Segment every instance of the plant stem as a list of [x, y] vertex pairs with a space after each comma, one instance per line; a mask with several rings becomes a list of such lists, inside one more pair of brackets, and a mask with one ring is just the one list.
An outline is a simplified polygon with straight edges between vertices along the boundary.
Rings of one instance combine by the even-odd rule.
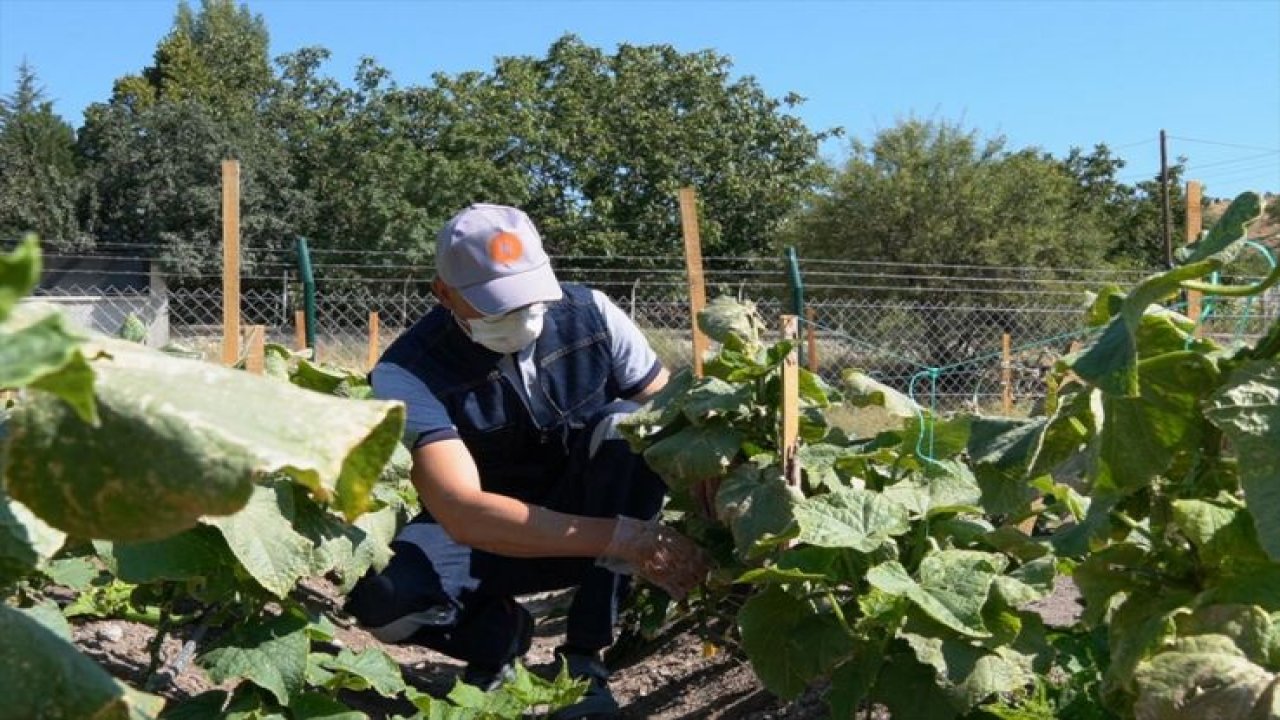
[[850, 624], [849, 624], [841, 606], [838, 600], [830, 589], [825, 591], [825, 595], [832, 608], [832, 610], [841, 626], [851, 639], [857, 640], [859, 638]]
[[156, 627], [156, 632], [148, 646], [150, 658], [146, 674], [144, 689], [153, 690], [158, 678], [158, 671], [162, 662], [161, 656], [164, 639], [168, 634], [171, 627], [171, 619], [168, 606], [160, 608], [160, 617]]

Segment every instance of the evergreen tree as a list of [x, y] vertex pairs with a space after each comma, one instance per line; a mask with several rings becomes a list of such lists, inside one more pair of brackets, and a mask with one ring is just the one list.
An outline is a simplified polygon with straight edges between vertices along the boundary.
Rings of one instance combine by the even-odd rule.
[[46, 100], [34, 69], [24, 61], [19, 67], [16, 87], [12, 93], [0, 99], [0, 239], [11, 240], [29, 232], [38, 233], [49, 249], [74, 249], [86, 247], [88, 239], [81, 231], [77, 216], [77, 206], [80, 184], [75, 153], [74, 129], [53, 111], [51, 101]]

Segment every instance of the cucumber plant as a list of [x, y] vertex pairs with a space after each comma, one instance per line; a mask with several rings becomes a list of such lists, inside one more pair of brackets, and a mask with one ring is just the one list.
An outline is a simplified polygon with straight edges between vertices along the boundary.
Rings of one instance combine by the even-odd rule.
[[[751, 304], [718, 299], [699, 318], [700, 327], [722, 345], [700, 379], [682, 373], [623, 427], [631, 443], [672, 488], [670, 509], [687, 532], [713, 552], [719, 566], [701, 600], [714, 612], [732, 598], [747, 597], [731, 609], [739, 643], [764, 685], [782, 698], [793, 698], [817, 680], [830, 681], [827, 697], [834, 717], [852, 717], [857, 708], [873, 702], [887, 706], [895, 717], [950, 718], [980, 711], [982, 706], [1027, 693], [1052, 657], [1040, 617], [1022, 607], [1050, 591], [1056, 566], [1048, 544], [1031, 540], [1011, 527], [1019, 511], [1029, 512], [1030, 497], [992, 523], [982, 480], [962, 459], [970, 443], [995, 431], [972, 419], [942, 420], [869, 377], [852, 372], [846, 382], [844, 402], [880, 406], [900, 416], [902, 426], [868, 438], [851, 437], [826, 421], [824, 411], [836, 395], [816, 375], [800, 370], [801, 485], [788, 486], [779, 459], [780, 368], [791, 342], [764, 343], [761, 320]], [[915, 451], [926, 432], [932, 434], [933, 455], [923, 460]]]
[[[760, 320], [749, 305], [717, 301], [698, 321], [723, 346], [701, 379], [682, 375], [627, 426], [630, 440], [673, 489], [672, 509], [683, 526], [711, 550], [721, 565], [702, 602], [723, 610], [726, 586], [748, 587], [745, 603], [732, 607], [742, 647], [763, 683], [782, 697], [793, 697], [815, 680], [827, 678], [833, 717], [849, 717], [868, 702], [885, 704], [895, 717], [1260, 718], [1280, 716], [1280, 509], [1274, 488], [1280, 480], [1280, 321], [1255, 342], [1224, 346], [1197, 336], [1193, 322], [1160, 304], [1189, 289], [1229, 297], [1255, 296], [1280, 282], [1280, 270], [1244, 287], [1203, 281], [1229, 265], [1244, 246], [1247, 225], [1262, 214], [1260, 197], [1246, 192], [1202, 240], [1182, 253], [1180, 266], [1148, 278], [1126, 294], [1112, 287], [1098, 294], [1086, 316], [1099, 329], [1093, 342], [1057, 366], [1044, 415], [1030, 418], [938, 417], [857, 372], [845, 376], [845, 403], [879, 405], [902, 419], [902, 428], [855, 439], [825, 424], [821, 411], [833, 397], [816, 378], [801, 370], [803, 484], [790, 488], [783, 478], [776, 441], [780, 363], [790, 344], [763, 345]], [[1074, 576], [1086, 608], [1077, 626], [1048, 632], [1027, 604], [1045, 596], [1059, 571]], [[1047, 535], [1029, 538], [1013, 525], [1037, 517]]]
[[1075, 562], [1074, 577], [1085, 599], [1084, 629], [1106, 633], [1110, 661], [1100, 690], [1104, 706], [1121, 716], [1145, 718], [1274, 717], [1280, 714], [1280, 593], [1280, 494], [1280, 320], [1255, 341], [1223, 345], [1198, 335], [1193, 321], [1158, 304], [1188, 289], [1226, 297], [1255, 296], [1280, 282], [1280, 269], [1249, 285], [1223, 286], [1201, 280], [1225, 269], [1245, 247], [1247, 226], [1262, 215], [1262, 201], [1256, 193], [1244, 193], [1200, 242], [1184, 250], [1179, 267], [1150, 277], [1124, 295], [1114, 288], [1099, 293], [1088, 315], [1100, 330], [1095, 341], [1061, 363], [1057, 373], [1061, 389], [1046, 417], [1025, 421], [1022, 431], [1030, 440], [1003, 453], [1004, 462], [1036, 465], [1038, 448], [1066, 444], [1078, 446], [1075, 465], [1092, 501], [1080, 523], [1058, 529], [1052, 539], [1058, 554]]
[[269, 366], [279, 381], [149, 350], [134, 343], [75, 332], [54, 309], [18, 302], [35, 285], [40, 273], [38, 243], [30, 237], [9, 255], [0, 255], [0, 387], [22, 392], [0, 418], [0, 595], [0, 692], [14, 717], [156, 717], [165, 702], [117, 681], [74, 648], [63, 614], [37, 592], [42, 583], [56, 582], [84, 590], [67, 613], [126, 613], [157, 622], [156, 654], [163, 636], [185, 623], [194, 626], [190, 650], [214, 682], [234, 685], [230, 692], [212, 691], [166, 711], [166, 716], [282, 717], [360, 716], [337, 702], [343, 690], [364, 690], [414, 703], [429, 717], [520, 717], [525, 710], [567, 705], [583, 688], [563, 674], [552, 683], [522, 673], [511, 686], [486, 695], [462, 686], [440, 701], [404, 685], [398, 666], [381, 650], [331, 652], [333, 625], [298, 593], [305, 580], [325, 576], [348, 587], [368, 568], [389, 558], [389, 541], [416, 501], [408, 485], [408, 454], [399, 446], [404, 410], [401, 404], [370, 400], [366, 385], [351, 373], [321, 368], [273, 347]]

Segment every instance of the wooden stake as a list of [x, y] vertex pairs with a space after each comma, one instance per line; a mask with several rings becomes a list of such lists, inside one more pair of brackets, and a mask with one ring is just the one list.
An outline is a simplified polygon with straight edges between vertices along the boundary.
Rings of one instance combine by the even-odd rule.
[[1013, 404], [1012, 389], [1012, 369], [1011, 346], [1011, 337], [1009, 333], [1002, 333], [1002, 358], [1001, 371], [1002, 405], [1003, 413], [1008, 416], [1012, 411]]
[[298, 350], [303, 350], [307, 349], [306, 340], [306, 327], [305, 312], [298, 309], [295, 313], [295, 345]]
[[265, 370], [265, 325], [252, 325], [247, 328], [247, 353], [245, 369], [254, 374], [263, 374]]
[[806, 321], [807, 353], [807, 365], [810, 372], [818, 373], [820, 367], [819, 363], [816, 336], [816, 332], [815, 319], [816, 313], [813, 307], [810, 306], [805, 308]]
[[[798, 356], [794, 343], [791, 352], [785, 357], [782, 365], [781, 390], [781, 434], [779, 447], [783, 472], [789, 486], [799, 487], [801, 470], [797, 458], [799, 423], [799, 372]], [[782, 338], [796, 341], [798, 335], [798, 317], [794, 315], [781, 315]]]
[[703, 271], [695, 191], [691, 188], [681, 188], [679, 192], [679, 202], [686, 257], [686, 263], [690, 301], [693, 361], [693, 370], [695, 377], [701, 377], [703, 373], [703, 358], [708, 346], [708, 339], [698, 326], [697, 320], [698, 314], [706, 307], [706, 296]]
[[377, 363], [380, 353], [380, 342], [379, 313], [375, 311], [369, 312], [369, 341], [367, 359], [367, 369], [371, 370]]
[[[1185, 243], [1189, 245], [1193, 243], [1198, 239], [1203, 226], [1202, 211], [1202, 187], [1199, 181], [1188, 181], [1186, 188]], [[1193, 332], [1198, 337], [1201, 333], [1201, 329], [1198, 323], [1202, 312], [1202, 294], [1198, 291], [1187, 291], [1187, 317], [1197, 324]]]
[[240, 193], [239, 164], [237, 160], [224, 160], [221, 165], [222, 179], [222, 229], [223, 251], [223, 327], [222, 360], [224, 365], [233, 365], [238, 361], [240, 352], [240, 283], [239, 268], [240, 220], [239, 215]]

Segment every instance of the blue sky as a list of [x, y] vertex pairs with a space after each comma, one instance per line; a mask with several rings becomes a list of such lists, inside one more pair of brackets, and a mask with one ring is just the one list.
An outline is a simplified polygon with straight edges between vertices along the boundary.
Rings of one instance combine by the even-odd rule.
[[[673, 45], [684, 52], [710, 48], [732, 58], [737, 74], [753, 76], [776, 98], [794, 90], [809, 99], [797, 112], [812, 129], [843, 126], [848, 136], [825, 147], [824, 155], [837, 161], [846, 155], [850, 137], [870, 141], [877, 132], [910, 115], [959, 122], [985, 136], [1004, 135], [1011, 149], [1035, 146], [1061, 157], [1072, 147], [1105, 142], [1129, 162], [1120, 178], [1131, 183], [1155, 174], [1159, 166], [1158, 130], [1168, 131], [1170, 157], [1187, 156], [1191, 178], [1204, 181], [1211, 196], [1229, 196], [1246, 189], [1280, 191], [1280, 0], [1211, 1], [1053, 2], [872, 2], [686, 1], [462, 2], [415, 0], [253, 0], [248, 6], [266, 19], [274, 55], [314, 44], [334, 52], [327, 73], [348, 82], [361, 55], [376, 57], [401, 85], [428, 83], [431, 73], [489, 69], [496, 55], [541, 55], [562, 33], [573, 32], [591, 44], [610, 50], [620, 43]], [[177, 0], [0, 0], [0, 94], [12, 92], [17, 64], [25, 57], [35, 68], [57, 111], [78, 127], [85, 105], [108, 98], [113, 80], [149, 65], [155, 46], [171, 26]]]

